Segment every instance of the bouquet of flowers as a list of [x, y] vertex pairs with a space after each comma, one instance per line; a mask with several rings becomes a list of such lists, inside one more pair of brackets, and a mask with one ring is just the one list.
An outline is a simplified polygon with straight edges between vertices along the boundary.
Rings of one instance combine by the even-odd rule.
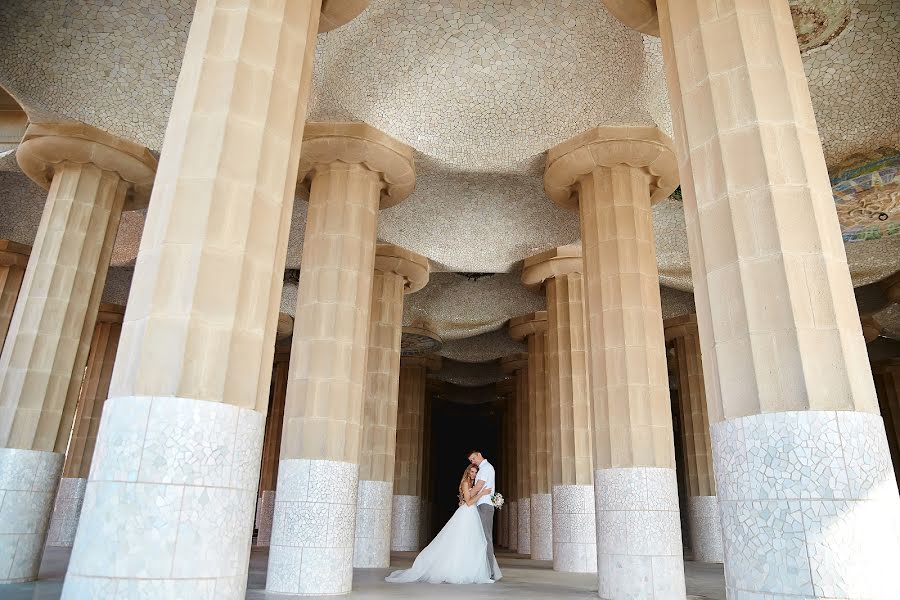
[[501, 509], [505, 502], [504, 497], [499, 493], [493, 493], [491, 496], [491, 502], [493, 506], [497, 509]]

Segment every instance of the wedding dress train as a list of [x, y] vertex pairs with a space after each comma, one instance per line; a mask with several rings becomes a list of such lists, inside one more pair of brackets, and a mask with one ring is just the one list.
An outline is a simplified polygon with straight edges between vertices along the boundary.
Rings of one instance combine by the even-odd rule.
[[[410, 583], [414, 582], [468, 584], [493, 582], [486, 555], [488, 541], [485, 537], [480, 517], [476, 506], [461, 506], [434, 539], [416, 558], [410, 569], [394, 571], [385, 580], [394, 583]], [[495, 559], [493, 565], [496, 580], [501, 578], [501, 572]]]

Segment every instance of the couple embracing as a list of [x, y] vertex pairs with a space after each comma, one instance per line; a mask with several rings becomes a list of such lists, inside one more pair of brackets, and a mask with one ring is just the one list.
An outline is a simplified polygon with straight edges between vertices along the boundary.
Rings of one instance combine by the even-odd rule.
[[492, 531], [495, 506], [492, 496], [495, 486], [495, 469], [477, 449], [468, 454], [470, 464], [463, 474], [459, 487], [459, 508], [430, 544], [418, 555], [410, 569], [392, 572], [385, 580], [389, 582], [398, 583], [418, 582], [466, 584], [479, 583], [492, 583], [502, 576], [493, 552]]

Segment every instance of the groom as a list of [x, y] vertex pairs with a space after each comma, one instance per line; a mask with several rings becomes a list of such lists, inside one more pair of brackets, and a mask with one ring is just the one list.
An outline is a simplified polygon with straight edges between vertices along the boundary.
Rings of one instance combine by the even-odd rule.
[[[491, 500], [491, 493], [481, 497], [476, 504], [487, 541], [487, 560], [492, 579], [496, 579], [494, 571], [495, 558], [493, 548], [493, 538], [492, 533], [493, 527], [494, 507]], [[479, 450], [472, 450], [468, 455], [469, 462], [478, 467], [478, 472], [474, 492], [476, 494], [486, 487], [495, 492], [495, 469], [483, 456]]]

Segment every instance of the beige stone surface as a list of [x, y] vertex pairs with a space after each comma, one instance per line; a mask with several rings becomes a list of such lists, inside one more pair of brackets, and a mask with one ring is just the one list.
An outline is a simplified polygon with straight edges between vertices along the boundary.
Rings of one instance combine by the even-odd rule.
[[429, 369], [434, 370], [440, 367], [440, 358], [432, 356], [424, 357], [405, 357], [401, 360], [399, 374], [398, 406], [396, 438], [396, 456], [393, 466], [394, 496], [400, 495], [421, 497], [423, 492], [423, 455], [426, 384], [426, 377]]
[[259, 492], [277, 490], [278, 467], [283, 426], [284, 410], [290, 355], [290, 348], [278, 347], [274, 353], [270, 398], [266, 418], [260, 466]]
[[659, 290], [651, 215], [651, 201], [667, 196], [677, 183], [675, 158], [668, 138], [656, 128], [630, 127], [598, 127], [549, 150], [544, 180], [546, 192], [556, 203], [580, 210], [588, 322], [593, 413], [595, 469], [622, 467], [674, 467], [673, 440]]
[[659, 25], [656, 4], [656, 0], [602, 0], [607, 10], [628, 27], [651, 36], [659, 36]]
[[803, 410], [850, 410], [876, 412], [878, 408], [831, 188], [788, 2], [736, 3], [723, 7], [706, 0], [693, 0], [673, 6], [668, 0], [658, 2], [661, 34], [677, 141], [697, 312], [705, 369], [710, 422], [760, 413]]
[[401, 201], [412, 190], [415, 180], [411, 148], [362, 123], [311, 124], [306, 129], [298, 179], [309, 186], [309, 205], [298, 294], [291, 365], [285, 412], [285, 435], [282, 445], [282, 458], [324, 459], [359, 463], [365, 390], [371, 302], [375, 264], [378, 207]]
[[320, 33], [328, 32], [344, 25], [355, 18], [368, 7], [370, 0], [321, 0], [321, 12], [319, 20], [318, 31]]
[[101, 303], [90, 343], [90, 349], [76, 407], [73, 426], [66, 453], [62, 477], [73, 478], [87, 478], [89, 473], [104, 403], [107, 397], [125, 310], [124, 306]]
[[551, 485], [593, 485], [592, 420], [588, 364], [589, 352], [585, 312], [583, 276], [584, 265], [580, 246], [564, 246], [527, 258], [522, 273], [523, 284], [543, 286], [547, 299], [548, 331], [548, 378], [550, 394]]
[[512, 374], [515, 382], [515, 393], [511, 412], [513, 416], [514, 430], [512, 434], [514, 441], [515, 455], [513, 459], [515, 470], [515, 492], [512, 497], [516, 501], [529, 498], [533, 485], [530, 432], [530, 397], [529, 379], [530, 355], [525, 353], [518, 353], [501, 359], [501, 365], [505, 373]]
[[359, 476], [360, 480], [393, 481], [397, 432], [398, 391], [400, 378], [402, 321], [404, 294], [419, 290], [427, 282], [429, 267], [427, 259], [390, 244], [377, 244], [371, 306], [364, 412]]
[[692, 496], [715, 496], [716, 492], [708, 414], [703, 375], [703, 369], [696, 315], [687, 315], [668, 319], [664, 323], [666, 341], [674, 347], [675, 372], [678, 380], [679, 413], [676, 417], [680, 420], [688, 486], [688, 493]]
[[29, 246], [6, 240], [0, 240], [0, 351], [3, 346], [24, 276], [31, 250]]
[[167, 396], [212, 401], [266, 411], [287, 243], [319, 11], [319, 2], [235, 3], [217, 0], [196, 6], [143, 233], [110, 396]]

